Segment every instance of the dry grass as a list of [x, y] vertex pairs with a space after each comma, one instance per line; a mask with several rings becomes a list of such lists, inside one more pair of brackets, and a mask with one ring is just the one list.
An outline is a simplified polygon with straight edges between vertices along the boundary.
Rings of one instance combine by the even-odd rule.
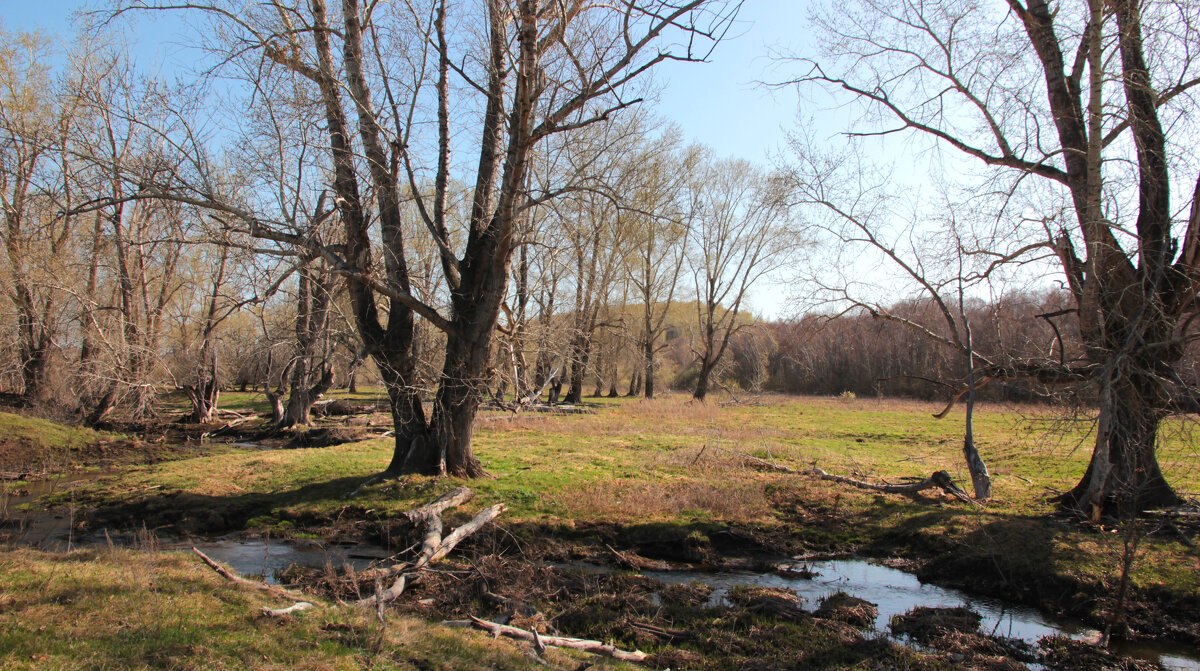
[[771, 512], [770, 502], [761, 483], [750, 479], [717, 481], [689, 480], [663, 482], [627, 481], [617, 480], [588, 483], [580, 487], [568, 490], [561, 494], [559, 502], [565, 509], [585, 511], [591, 518], [611, 521], [615, 523], [652, 520], [674, 520], [698, 515], [726, 520], [752, 521], [766, 518]]

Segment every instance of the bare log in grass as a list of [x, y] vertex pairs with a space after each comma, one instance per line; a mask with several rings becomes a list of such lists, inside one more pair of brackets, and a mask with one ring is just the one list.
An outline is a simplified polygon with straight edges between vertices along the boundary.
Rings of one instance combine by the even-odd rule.
[[938, 488], [948, 494], [966, 502], [977, 504], [967, 493], [955, 485], [949, 473], [945, 471], [937, 471], [924, 479], [904, 484], [877, 484], [837, 475], [830, 474], [819, 468], [814, 468], [803, 472], [823, 480], [846, 484], [862, 489], [887, 493], [903, 494], [912, 495], [929, 489]]
[[405, 517], [411, 522], [416, 523], [426, 520], [432, 517], [438, 517], [446, 510], [470, 501], [475, 494], [467, 487], [459, 487], [444, 494], [428, 504], [405, 513]]
[[819, 479], [853, 486], [857, 488], [888, 493], [911, 495], [930, 489], [937, 488], [954, 497], [974, 505], [980, 505], [955, 483], [947, 471], [936, 471], [926, 478], [904, 484], [879, 484], [828, 473], [822, 469], [814, 467], [806, 470], [799, 470], [737, 451], [716, 447], [714, 449], [735, 455], [752, 467], [772, 472], [813, 476]]
[[294, 613], [319, 608], [316, 604], [304, 601], [300, 601], [288, 607], [277, 609], [272, 609], [264, 607], [260, 610], [261, 614], [268, 617], [283, 617]]
[[274, 585], [247, 579], [231, 571], [212, 559], [195, 547], [191, 547], [192, 551], [217, 573], [229, 581], [239, 585], [266, 592], [279, 597], [300, 601], [305, 598], [303, 594]]
[[532, 643], [536, 646], [545, 647], [551, 646], [573, 649], [630, 662], [645, 663], [648, 658], [647, 654], [640, 651], [625, 651], [599, 641], [558, 636], [542, 635], [534, 631], [530, 631], [471, 617], [470, 620], [444, 621], [443, 625], [455, 627], [476, 628], [486, 631], [496, 636], [503, 636]]

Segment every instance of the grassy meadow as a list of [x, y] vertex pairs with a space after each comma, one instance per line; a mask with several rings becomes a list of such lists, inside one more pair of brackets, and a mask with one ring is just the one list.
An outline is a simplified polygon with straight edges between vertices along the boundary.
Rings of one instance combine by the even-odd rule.
[[[935, 493], [912, 497], [865, 491], [801, 475], [757, 470], [742, 454], [800, 470], [814, 466], [842, 475], [888, 483], [947, 469], [965, 489], [970, 482], [962, 462], [962, 408], [939, 421], [931, 416], [940, 406], [912, 401], [768, 396], [739, 404], [696, 403], [673, 394], [658, 400], [596, 399], [590, 414], [482, 412], [474, 446], [491, 477], [468, 482], [412, 476], [363, 484], [387, 464], [393, 445], [387, 437], [306, 449], [179, 448], [172, 460], [124, 467], [111, 476], [73, 483], [50, 498], [85, 510], [80, 532], [114, 525], [201, 536], [236, 532], [302, 539], [357, 539], [403, 547], [412, 539], [397, 531], [401, 514], [462, 483], [477, 491], [475, 500], [446, 516], [452, 526], [495, 502], [508, 506], [493, 532], [463, 546], [466, 553], [502, 552], [532, 559], [587, 558], [617, 550], [700, 565], [745, 549], [776, 556], [859, 554], [889, 559], [926, 579], [980, 593], [999, 595], [1101, 625], [1111, 618], [1123, 566], [1131, 566], [1129, 614], [1137, 614], [1138, 635], [1196, 642], [1195, 604], [1200, 597], [1200, 559], [1191, 541], [1195, 528], [1120, 524], [1098, 527], [1056, 514], [1052, 495], [1073, 485], [1087, 465], [1092, 425], [1066, 421], [1046, 407], [982, 405], [976, 411], [976, 441], [992, 473], [994, 499], [976, 507]], [[390, 662], [370, 652], [375, 631], [366, 619], [307, 615], [281, 624], [252, 618], [256, 597], [235, 591], [187, 556], [120, 549], [62, 557], [21, 548], [0, 557], [0, 618], [9, 618], [0, 637], [0, 653], [33, 669], [32, 655], [68, 656], [147, 655], [135, 636], [149, 636], [156, 645], [176, 645], [147, 624], [163, 616], [198, 618], [194, 634], [218, 640], [196, 668], [340, 668], [378, 662], [380, 668], [517, 668], [531, 662], [512, 644], [439, 629], [409, 615], [384, 635], [404, 654]], [[1178, 421], [1165, 428], [1160, 460], [1178, 492], [1200, 492], [1200, 473], [1189, 425]], [[62, 617], [63, 598], [74, 604], [75, 634], [63, 637], [37, 629], [36, 623]], [[260, 410], [254, 394], [225, 393], [222, 407]], [[411, 660], [445, 643], [445, 665], [424, 666]], [[110, 614], [128, 609], [145, 623], [124, 627]], [[316, 655], [301, 664], [288, 640], [299, 640]], [[178, 634], [183, 648], [203, 647], [200, 639]], [[382, 414], [369, 423], [380, 432], [388, 426]], [[372, 400], [369, 390], [353, 400]]]

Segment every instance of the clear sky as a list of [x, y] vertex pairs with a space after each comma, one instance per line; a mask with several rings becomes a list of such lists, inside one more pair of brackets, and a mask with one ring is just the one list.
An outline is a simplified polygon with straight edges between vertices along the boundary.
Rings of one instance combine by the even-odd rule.
[[727, 40], [718, 46], [707, 63], [670, 63], [658, 73], [665, 86], [658, 109], [661, 114], [676, 121], [688, 136], [713, 148], [720, 156], [733, 156], [761, 162], [784, 141], [784, 130], [794, 127], [797, 117], [797, 99], [793, 88], [771, 90], [758, 83], [786, 78], [789, 65], [776, 63], [769, 55], [773, 50], [794, 51], [804, 49], [809, 42], [806, 17], [810, 3], [800, 0], [746, 0]]
[[[801, 0], [746, 0], [725, 42], [719, 45], [707, 63], [665, 63], [656, 74], [664, 85], [657, 111], [679, 124], [690, 138], [712, 147], [720, 155], [765, 162], [769, 153], [783, 143], [783, 129], [794, 125], [798, 110], [794, 90], [770, 90], [758, 84], [786, 74], [786, 66], [777, 66], [768, 55], [771, 48], [802, 49], [808, 41], [805, 17], [809, 4]], [[71, 33], [70, 14], [79, 8], [98, 4], [76, 0], [0, 0], [0, 20], [7, 29], [39, 30], [62, 36]], [[162, 28], [163, 22], [144, 21], [135, 25], [143, 30], [133, 36], [143, 54], [156, 54], [160, 62], [169, 62], [176, 50], [168, 43], [185, 38]]]
[[[809, 42], [806, 21], [809, 3], [803, 0], [746, 0], [725, 41], [719, 44], [707, 63], [664, 63], [656, 73], [663, 87], [659, 102], [654, 106], [659, 114], [678, 123], [687, 138], [712, 147], [718, 156], [744, 158], [764, 165], [783, 144], [786, 130], [795, 127], [797, 116], [797, 97], [793, 88], [771, 90], [759, 83], [786, 78], [787, 66], [775, 63], [770, 56], [771, 51], [803, 51]], [[70, 15], [76, 10], [98, 4], [76, 0], [0, 0], [0, 21], [6, 29], [37, 30], [64, 36], [71, 32]], [[130, 36], [136, 53], [167, 70], [180, 55], [177, 44], [187, 40], [175, 22], [139, 20]], [[757, 287], [752, 297], [755, 311], [773, 317], [782, 313], [783, 292], [770, 287]]]

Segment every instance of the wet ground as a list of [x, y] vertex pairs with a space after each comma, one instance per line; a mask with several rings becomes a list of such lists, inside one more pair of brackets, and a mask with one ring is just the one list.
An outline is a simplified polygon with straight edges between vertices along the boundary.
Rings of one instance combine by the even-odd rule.
[[[1078, 621], [1050, 616], [1030, 607], [920, 582], [913, 574], [858, 557], [801, 562], [782, 557], [741, 563], [755, 570], [663, 570], [695, 568], [681, 561], [650, 560], [631, 552], [581, 553], [594, 561], [545, 562], [542, 557], [505, 557], [481, 546], [464, 545], [470, 561], [450, 561], [444, 570], [423, 576], [396, 606], [435, 620], [477, 615], [523, 626], [606, 640], [655, 652], [659, 665], [675, 668], [793, 668], [799, 654], [806, 666], [836, 668], [858, 664], [923, 668], [1129, 668], [1200, 669], [1200, 649], [1168, 642], [1140, 643], [1114, 642], [1110, 651], [1093, 646], [1101, 632]], [[359, 596], [369, 586], [353, 584], [354, 573], [386, 561], [392, 553], [371, 543], [229, 537], [184, 539], [150, 534], [147, 530], [77, 532], [74, 506], [47, 512], [24, 505], [112, 473], [94, 470], [36, 482], [9, 483], [0, 497], [0, 540], [59, 552], [90, 544], [110, 543], [182, 551], [194, 546], [245, 575], [301, 586], [336, 597]], [[676, 559], [720, 563], [712, 548], [682, 549]], [[348, 584], [355, 593], [338, 594]]]

